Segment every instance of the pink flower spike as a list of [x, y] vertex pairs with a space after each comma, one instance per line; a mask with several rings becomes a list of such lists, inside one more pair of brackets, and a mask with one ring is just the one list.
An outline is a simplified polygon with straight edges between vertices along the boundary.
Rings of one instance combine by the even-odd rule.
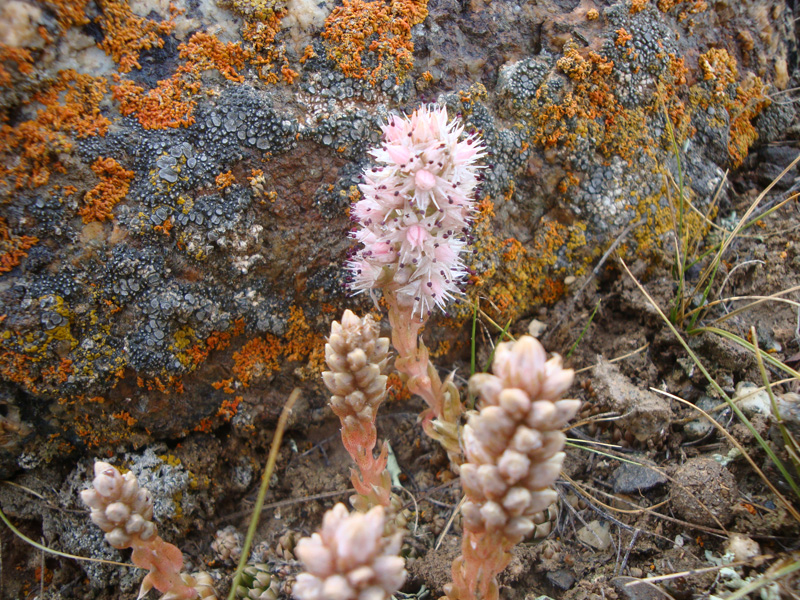
[[363, 196], [350, 210], [357, 227], [352, 235], [361, 245], [348, 262], [351, 289], [359, 293], [381, 288], [395, 295], [400, 304], [413, 305], [413, 313], [424, 320], [435, 307], [445, 309], [449, 301], [461, 293], [469, 274], [461, 256], [469, 241], [469, 231], [474, 211], [474, 192], [478, 184], [477, 160], [483, 156], [483, 145], [473, 134], [462, 140], [463, 126], [458, 118], [448, 122], [447, 112], [442, 106], [422, 106], [409, 116], [392, 115], [384, 127], [382, 144], [369, 152], [378, 165], [364, 170], [364, 182], [358, 186]]

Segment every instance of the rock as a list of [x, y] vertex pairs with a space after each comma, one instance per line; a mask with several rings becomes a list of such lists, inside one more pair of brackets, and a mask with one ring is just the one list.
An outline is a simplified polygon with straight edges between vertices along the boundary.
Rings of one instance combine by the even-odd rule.
[[734, 561], [747, 561], [761, 554], [761, 550], [759, 544], [749, 536], [743, 534], [733, 533], [730, 536], [725, 546], [726, 553], [731, 553], [734, 557]]
[[600, 357], [593, 373], [592, 386], [600, 403], [608, 410], [619, 413], [620, 417], [615, 423], [627, 433], [631, 434], [640, 443], [652, 444], [661, 442], [667, 433], [672, 416], [671, 407], [667, 399], [635, 386], [615, 365]]
[[644, 580], [639, 579], [632, 577], [622, 577], [613, 578], [610, 583], [619, 595], [620, 600], [670, 600], [671, 596], [660, 590], [656, 585], [648, 583]]
[[738, 498], [738, 489], [734, 476], [715, 460], [707, 458], [691, 458], [675, 472], [671, 485], [670, 496], [673, 509], [679, 518], [694, 523], [711, 527], [719, 527], [719, 523], [726, 526], [733, 518], [733, 507]]
[[[711, 432], [715, 427], [705, 416], [699, 415], [698, 417], [684, 424], [683, 430], [688, 441], [695, 441], [703, 438]], [[712, 398], [708, 396], [703, 396], [694, 404], [699, 408], [710, 414], [717, 420], [724, 414], [729, 414], [724, 407], [711, 414], [711, 410], [723, 403], [718, 399]]]
[[736, 385], [736, 389], [733, 400], [744, 414], [748, 417], [752, 417], [757, 414], [764, 416], [769, 416], [772, 414], [771, 403], [768, 393], [764, 390], [759, 390], [759, 386], [753, 383], [745, 381], [741, 381]]
[[559, 569], [555, 571], [548, 571], [545, 576], [547, 581], [556, 588], [562, 591], [565, 591], [571, 588], [575, 581], [575, 578], [571, 572], [565, 569]]
[[611, 546], [612, 540], [609, 532], [609, 528], [607, 524], [601, 524], [601, 521], [596, 520], [589, 523], [577, 532], [577, 536], [578, 540], [598, 551], [603, 551]]
[[624, 462], [612, 473], [611, 478], [614, 492], [624, 494], [641, 494], [667, 482], [667, 477], [654, 468]]

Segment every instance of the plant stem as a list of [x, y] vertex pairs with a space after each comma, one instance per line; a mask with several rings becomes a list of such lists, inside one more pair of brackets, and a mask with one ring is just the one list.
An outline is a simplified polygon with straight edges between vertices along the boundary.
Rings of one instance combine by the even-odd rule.
[[293, 406], [299, 397], [301, 392], [300, 388], [295, 388], [290, 395], [281, 414], [274, 435], [266, 467], [262, 479], [253, 514], [251, 518], [239, 561], [228, 596], [228, 600], [234, 600], [236, 590], [240, 583], [242, 573], [248, 561], [250, 550], [260, 518], [269, 484], [277, 458], [285, 428]]

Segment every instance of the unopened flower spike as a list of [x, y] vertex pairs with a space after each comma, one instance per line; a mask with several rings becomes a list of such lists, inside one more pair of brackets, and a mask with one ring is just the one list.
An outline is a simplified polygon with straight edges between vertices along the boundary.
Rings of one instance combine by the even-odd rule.
[[463, 521], [462, 555], [452, 563], [453, 582], [444, 587], [448, 600], [497, 600], [499, 595], [496, 577], [511, 561], [510, 549], [533, 531], [535, 516], [556, 500], [557, 495], [552, 486], [559, 474], [565, 455], [563, 451], [565, 436], [561, 430], [580, 408], [579, 400], [560, 399], [573, 382], [574, 371], [562, 367], [561, 358], [555, 354], [548, 360], [541, 344], [534, 337], [524, 336], [517, 341], [497, 344], [492, 368], [493, 374], [479, 373], [469, 379], [469, 389], [477, 396], [479, 412], [471, 413], [461, 435], [466, 461], [461, 466], [461, 482], [466, 498], [461, 510]]

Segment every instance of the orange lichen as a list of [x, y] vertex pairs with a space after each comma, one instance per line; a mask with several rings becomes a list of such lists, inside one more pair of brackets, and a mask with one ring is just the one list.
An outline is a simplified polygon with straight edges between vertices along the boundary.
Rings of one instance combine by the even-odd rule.
[[97, 158], [91, 166], [92, 170], [101, 181], [93, 188], [86, 193], [84, 199], [84, 205], [79, 211], [84, 223], [107, 220], [112, 218], [112, 210], [115, 205], [124, 199], [129, 190], [130, 184], [135, 175], [133, 171], [125, 170], [114, 158]]
[[0, 128], [0, 197], [10, 195], [10, 188], [37, 187], [47, 184], [53, 171], [65, 172], [64, 168], [56, 158], [59, 154], [71, 152], [73, 143], [72, 138], [82, 138], [98, 135], [105, 135], [110, 121], [100, 113], [99, 105], [106, 90], [105, 80], [70, 70], [60, 71], [54, 83], [33, 95], [29, 104], [41, 105], [33, 119], [22, 122], [12, 127], [4, 122]]
[[158, 129], [186, 127], [194, 122], [193, 113], [197, 103], [193, 98], [200, 92], [202, 85], [200, 77], [203, 71], [217, 70], [229, 81], [241, 83], [243, 78], [238, 71], [244, 68], [244, 61], [250, 55], [238, 44], [229, 42], [224, 44], [216, 38], [203, 32], [197, 32], [189, 40], [178, 47], [180, 57], [184, 62], [180, 64], [171, 78], [159, 81], [156, 87], [147, 91], [130, 80], [123, 80], [115, 74], [116, 85], [112, 88], [112, 95], [119, 103], [119, 111], [125, 116], [135, 115], [140, 124], [146, 129]]
[[[557, 63], [560, 69], [570, 77], [572, 85], [560, 91], [552, 90], [546, 81], [536, 92], [537, 102], [530, 105], [518, 105], [520, 113], [530, 126], [529, 141], [542, 148], [560, 147], [564, 148], [572, 146], [578, 139], [592, 138], [600, 141], [597, 148], [603, 157], [619, 156], [631, 164], [639, 152], [652, 153], [656, 146], [650, 137], [647, 120], [654, 111], [661, 110], [658, 102], [627, 109], [618, 99], [613, 78], [614, 62], [591, 50], [581, 49], [572, 41], [565, 45], [565, 55]], [[663, 82], [672, 84], [672, 74], [668, 72], [660, 77]], [[626, 35], [619, 33], [622, 40], [628, 39]], [[629, 51], [634, 51], [629, 43]]]
[[215, 179], [215, 183], [218, 189], [222, 190], [234, 184], [235, 184], [235, 178], [232, 172], [229, 169], [229, 171], [218, 174]]
[[565, 47], [564, 56], [557, 60], [557, 67], [572, 79], [579, 81], [585, 79], [587, 75], [591, 72], [591, 65], [580, 53], [574, 44], [570, 44]]
[[309, 325], [303, 312], [300, 308], [291, 305], [290, 310], [289, 326], [285, 343], [284, 354], [289, 361], [303, 361], [308, 360], [311, 367], [318, 370], [324, 363], [324, 347], [325, 341], [323, 336], [313, 331]]
[[222, 389], [224, 393], [230, 394], [234, 394], [234, 388], [232, 387], [233, 383], [233, 377], [228, 379], [224, 379], [220, 381], [214, 382], [211, 384], [213, 388], [218, 390]]
[[650, 0], [631, 0], [630, 14], [635, 14], [645, 9], [649, 1]]
[[660, 10], [665, 13], [672, 9], [675, 6], [685, 1], [686, 0], [658, 0], [657, 5]]
[[141, 69], [138, 59], [140, 51], [163, 46], [162, 35], [168, 35], [174, 28], [174, 21], [156, 22], [136, 15], [131, 11], [127, 0], [97, 0], [102, 14], [96, 19], [104, 34], [103, 38], [99, 45], [118, 65], [119, 71], [127, 74], [134, 68]]
[[592, 21], [599, 19], [599, 13], [596, 8], [591, 8], [586, 12], [586, 16], [587, 20]]
[[[322, 36], [326, 41], [328, 55], [348, 77], [367, 78], [374, 84], [379, 78], [384, 79], [392, 72], [402, 77], [413, 65], [413, 44], [411, 40], [411, 28], [424, 20], [427, 15], [427, 0], [376, 0], [368, 3], [363, 0], [343, 0], [342, 6], [337, 6], [327, 18]], [[369, 52], [376, 65], [371, 70], [363, 65], [363, 55]]]
[[389, 375], [387, 381], [387, 387], [388, 397], [390, 401], [408, 401], [412, 396], [406, 384], [396, 372], [392, 371]]
[[111, 414], [112, 418], [121, 420], [131, 427], [135, 425], [138, 421], [127, 412], [125, 411], [122, 411]]
[[113, 98], [119, 102], [120, 113], [125, 116], [135, 115], [140, 124], [146, 129], [158, 129], [186, 127], [194, 123], [193, 111], [196, 105], [195, 101], [190, 99], [193, 94], [199, 92], [200, 84], [194, 83], [190, 84], [174, 78], [160, 81], [157, 87], [146, 91], [141, 87], [129, 80], [121, 80], [115, 75], [115, 80], [119, 83], [111, 89]]
[[7, 273], [20, 264], [21, 260], [28, 254], [25, 252], [38, 242], [38, 238], [24, 235], [15, 235], [11, 232], [5, 219], [0, 216], [0, 273]]
[[234, 365], [232, 371], [243, 385], [247, 386], [256, 380], [266, 378], [280, 368], [280, 360], [308, 363], [299, 373], [309, 368], [314, 374], [319, 372], [324, 364], [324, 337], [313, 330], [308, 323], [304, 313], [299, 307], [291, 306], [287, 332], [281, 339], [269, 334], [250, 340], [238, 351], [233, 354]]
[[16, 71], [21, 75], [29, 75], [33, 70], [33, 62], [32, 57], [29, 51], [23, 48], [13, 47], [0, 43], [0, 86], [4, 87], [12, 84], [12, 75], [5, 66], [9, 63], [14, 63]]
[[204, 32], [196, 32], [186, 43], [179, 45], [179, 57], [187, 61], [187, 63], [179, 67], [178, 71], [190, 75], [201, 71], [218, 70], [227, 80], [237, 83], [242, 83], [245, 79], [237, 72], [244, 68], [248, 53], [237, 43], [230, 42], [224, 43], [217, 38]]
[[751, 75], [737, 84], [739, 77], [737, 62], [725, 49], [713, 48], [698, 58], [698, 64], [703, 74], [703, 80], [712, 84], [711, 97], [697, 85], [692, 88], [695, 100], [701, 107], [706, 108], [713, 103], [721, 103], [728, 113], [730, 120], [730, 133], [728, 143], [728, 149], [733, 167], [739, 167], [746, 157], [749, 149], [757, 138], [757, 133], [752, 122], [771, 102], [766, 95], [766, 87], [760, 78]]
[[255, 338], [246, 343], [239, 351], [233, 354], [234, 365], [231, 370], [246, 388], [254, 380], [268, 377], [279, 368], [277, 359], [280, 354], [280, 345], [278, 339], [266, 333], [264, 337]]
[[203, 433], [210, 433], [214, 430], [214, 426], [212, 418], [207, 417], [203, 417], [199, 422], [193, 429], [193, 431]]
[[[525, 307], [545, 303], [552, 303], [564, 294], [565, 289], [560, 280], [562, 273], [553, 269], [561, 257], [568, 264], [581, 260], [585, 242], [584, 233], [586, 228], [581, 222], [575, 222], [568, 226], [550, 217], [545, 217], [536, 231], [533, 242], [524, 244], [515, 238], [498, 239], [492, 226], [493, 203], [487, 198], [483, 198], [478, 205], [478, 211], [474, 222], [475, 246], [474, 262], [469, 265], [475, 274], [471, 278], [472, 285], [467, 288], [470, 302], [463, 304], [469, 309], [479, 298], [489, 302], [481, 302], [485, 311], [501, 323], [520, 316]], [[453, 316], [465, 320], [471, 318], [471, 310]]]
[[749, 149], [756, 140], [758, 136], [752, 121], [766, 108], [771, 104], [771, 100], [766, 96], [766, 87], [758, 77], [753, 76], [737, 87], [736, 96], [728, 109], [731, 116], [728, 148], [734, 168], [740, 166], [748, 154]]
[[717, 89], [721, 91], [725, 86], [735, 83], [738, 77], [738, 71], [736, 60], [723, 48], [713, 48], [698, 57], [698, 63], [703, 73], [704, 80], [708, 81], [712, 80], [716, 82]]
[[137, 386], [151, 391], [158, 391], [166, 395], [177, 394], [182, 394], [184, 390], [182, 379], [176, 375], [169, 375], [163, 379], [157, 376], [151, 379], [145, 379], [141, 377], [137, 377]]
[[62, 358], [58, 365], [52, 365], [42, 370], [41, 376], [45, 382], [53, 384], [61, 384], [65, 383], [73, 372], [73, 361], [66, 358]]
[[627, 45], [633, 38], [631, 34], [627, 32], [624, 28], [619, 28], [621, 29], [616, 30], [617, 37], [615, 41], [615, 45], [619, 47]]
[[79, 26], [86, 25], [89, 21], [85, 13], [85, 9], [90, 0], [42, 0], [42, 2], [53, 10], [60, 28], [63, 32], [74, 26]]
[[20, 353], [12, 351], [3, 351], [0, 355], [0, 374], [4, 380], [12, 382], [19, 385], [30, 392], [34, 394], [38, 393], [38, 388], [35, 384], [35, 377], [31, 371], [31, 358]]
[[[254, 22], [246, 22], [242, 29], [242, 36], [245, 41], [250, 63], [258, 69], [259, 77], [270, 83], [277, 83], [278, 77], [274, 70], [276, 64], [281, 63], [280, 71], [286, 82], [291, 84], [299, 74], [290, 69], [283, 48], [276, 46], [275, 39], [281, 28], [281, 20], [286, 14], [286, 10], [271, 11], [262, 18]], [[309, 45], [301, 60], [301, 64], [313, 55], [313, 48], [309, 55]]]
[[183, 329], [178, 331], [175, 336], [176, 340], [176, 347], [171, 348], [176, 351], [184, 351], [178, 355], [183, 365], [193, 371], [206, 360], [212, 351], [222, 350], [230, 346], [231, 339], [242, 334], [244, 330], [244, 319], [240, 318], [234, 321], [234, 327], [227, 331], [211, 333], [204, 341], [197, 341], [191, 329]]
[[217, 412], [216, 416], [221, 418], [226, 422], [228, 422], [236, 415], [239, 405], [243, 400], [243, 396], [237, 396], [232, 400], [224, 400]]
[[303, 56], [299, 59], [300, 64], [304, 64], [309, 59], [317, 57], [317, 55], [311, 45], [307, 45], [304, 50]]

